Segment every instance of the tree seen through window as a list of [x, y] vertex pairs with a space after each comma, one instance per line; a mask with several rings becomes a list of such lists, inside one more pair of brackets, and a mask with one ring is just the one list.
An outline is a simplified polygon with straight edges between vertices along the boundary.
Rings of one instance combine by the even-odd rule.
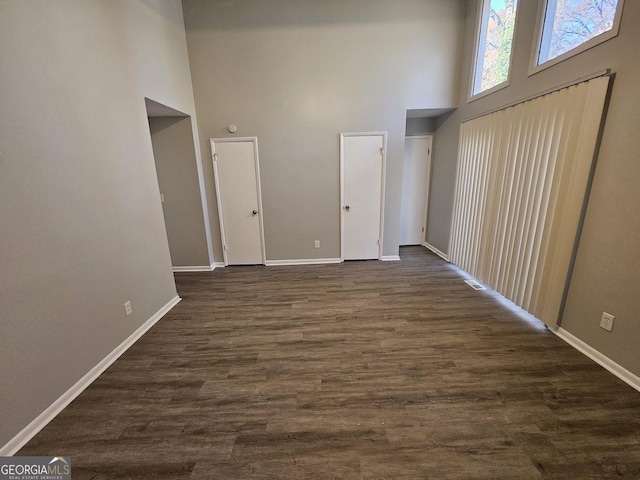
[[477, 94], [508, 81], [517, 6], [517, 0], [485, 0], [478, 49], [477, 65], [473, 93]]
[[542, 41], [538, 64], [543, 63], [578, 47], [589, 40], [612, 29], [619, 0], [548, 0]]

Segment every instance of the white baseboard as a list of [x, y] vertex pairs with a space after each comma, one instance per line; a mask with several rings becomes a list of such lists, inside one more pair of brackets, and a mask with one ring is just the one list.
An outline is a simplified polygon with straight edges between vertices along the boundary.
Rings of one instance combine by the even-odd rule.
[[330, 264], [341, 263], [341, 258], [319, 258], [317, 259], [300, 259], [278, 260], [267, 260], [265, 263], [266, 266], [280, 266], [303, 265], [307, 265]]
[[448, 262], [449, 262], [448, 255], [443, 252], [432, 245], [426, 242], [425, 242], [421, 245], [423, 246], [444, 260]]
[[61, 396], [24, 428], [6, 444], [0, 448], [0, 456], [12, 456], [30, 440], [52, 420], [79, 395], [141, 337], [182, 299], [177, 295], [165, 305], [87, 373]]
[[401, 260], [399, 255], [391, 255], [389, 256], [383, 256], [381, 257], [381, 261], [399, 261]]
[[640, 391], [640, 378], [594, 348], [560, 327], [556, 330], [552, 329], [550, 330], [567, 343], [594, 361], [601, 366], [638, 391]]
[[176, 273], [200, 272], [210, 272], [215, 268], [212, 264], [212, 266], [174, 266], [173, 268], [173, 272]]
[[172, 267], [174, 273], [179, 273], [210, 272], [217, 268], [221, 268], [225, 267], [224, 262], [215, 262], [208, 266], [176, 266]]

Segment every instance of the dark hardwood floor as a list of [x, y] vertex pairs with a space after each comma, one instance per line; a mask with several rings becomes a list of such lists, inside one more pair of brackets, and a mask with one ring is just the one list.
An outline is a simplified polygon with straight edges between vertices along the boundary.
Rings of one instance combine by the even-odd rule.
[[205, 274], [177, 274], [181, 302], [40, 433], [18, 455], [71, 455], [74, 479], [576, 479], [640, 479], [640, 394], [538, 325], [525, 321], [499, 303], [491, 292], [470, 290], [454, 268], [419, 246], [401, 249], [402, 262], [352, 262], [334, 265], [274, 267], [232, 267]]

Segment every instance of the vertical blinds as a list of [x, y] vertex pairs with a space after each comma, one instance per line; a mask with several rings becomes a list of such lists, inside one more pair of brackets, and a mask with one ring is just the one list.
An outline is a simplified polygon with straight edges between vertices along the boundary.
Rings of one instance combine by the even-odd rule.
[[464, 123], [461, 128], [449, 259], [484, 283], [549, 325], [556, 325], [558, 318], [591, 170], [610, 77], [599, 77]]

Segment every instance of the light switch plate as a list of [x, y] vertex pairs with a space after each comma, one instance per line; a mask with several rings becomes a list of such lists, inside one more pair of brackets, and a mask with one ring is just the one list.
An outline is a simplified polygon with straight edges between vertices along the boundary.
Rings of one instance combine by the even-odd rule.
[[124, 305], [125, 315], [128, 316], [132, 314], [132, 308], [130, 300], [124, 303]]

